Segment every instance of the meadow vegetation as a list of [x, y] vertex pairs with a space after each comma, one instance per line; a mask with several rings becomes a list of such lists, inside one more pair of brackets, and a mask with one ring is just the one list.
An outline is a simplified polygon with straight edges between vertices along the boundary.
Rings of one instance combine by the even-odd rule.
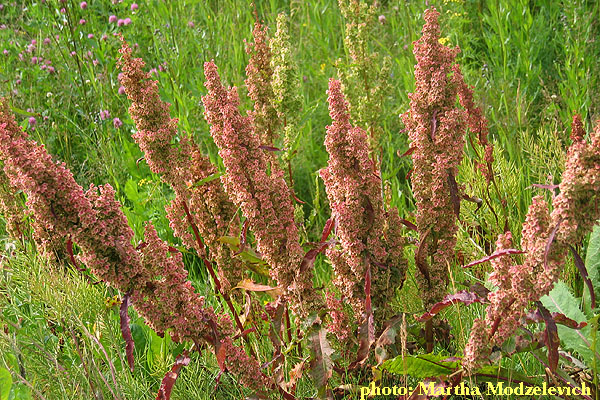
[[[527, 1], [259, 0], [146, 0], [26, 0], [0, 3], [0, 399], [116, 399], [361, 398], [361, 387], [432, 384], [432, 388], [483, 387], [488, 383], [590, 387], [589, 399], [599, 399], [598, 298], [600, 294], [600, 238], [598, 196], [600, 189], [600, 82], [600, 3], [583, 0]], [[511, 398], [486, 392], [447, 398]]]

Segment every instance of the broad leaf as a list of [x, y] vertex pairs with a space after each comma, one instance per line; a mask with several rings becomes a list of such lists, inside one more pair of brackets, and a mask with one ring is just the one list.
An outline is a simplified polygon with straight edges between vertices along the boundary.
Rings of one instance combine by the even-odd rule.
[[4, 368], [0, 368], [0, 400], [8, 400], [12, 384], [12, 377], [9, 371], [8, 370]]
[[452, 359], [448, 361], [448, 356], [429, 354], [417, 355], [419, 356], [405, 355], [403, 360], [401, 355], [394, 358], [383, 363], [381, 368], [393, 374], [410, 376], [416, 379], [421, 379], [433, 377], [446, 376], [451, 374], [458, 369], [460, 363]]
[[[579, 300], [570, 292], [565, 283], [559, 281], [548, 295], [541, 298], [542, 304], [550, 311], [564, 314], [567, 317], [576, 321], [586, 321], [587, 319], [585, 315], [579, 307]], [[566, 349], [573, 350], [581, 356], [588, 366], [592, 364], [593, 354], [587, 342], [587, 338], [591, 338], [591, 333], [589, 325], [579, 330], [575, 330], [564, 326], [558, 326], [558, 331], [559, 337]]]
[[[593, 230], [589, 241], [586, 253], [585, 264], [597, 298], [600, 298], [600, 225], [596, 225]], [[590, 294], [586, 291], [584, 298], [587, 304], [590, 304]]]
[[333, 363], [331, 356], [334, 352], [329, 343], [326, 337], [326, 329], [319, 324], [315, 324], [311, 329], [308, 339], [309, 339], [311, 353], [310, 370], [310, 374], [316, 387], [318, 388], [320, 394], [325, 393], [327, 384], [332, 375], [333, 369]]

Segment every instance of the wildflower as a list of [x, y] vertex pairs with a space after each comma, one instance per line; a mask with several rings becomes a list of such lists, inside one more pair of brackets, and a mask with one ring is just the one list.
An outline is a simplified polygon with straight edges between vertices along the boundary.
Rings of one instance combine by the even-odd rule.
[[379, 15], [378, 20], [380, 24], [384, 25], [386, 23], [386, 19], [385, 15]]
[[[205, 109], [205, 118], [211, 126], [210, 130], [226, 169], [227, 173], [221, 178], [227, 192], [234, 203], [241, 208], [257, 241], [257, 246], [265, 261], [269, 263], [271, 276], [284, 290], [285, 296], [291, 292], [300, 298], [293, 304], [297, 307], [304, 303], [305, 310], [296, 308], [296, 312], [305, 313], [317, 306], [318, 302], [312, 286], [311, 271], [298, 269], [304, 254], [299, 243], [299, 233], [294, 220], [294, 209], [290, 194], [290, 190], [285, 181], [283, 172], [272, 162], [271, 175], [268, 174], [268, 159], [263, 152], [259, 150], [260, 141], [254, 133], [252, 119], [241, 115], [238, 109], [239, 99], [236, 88], [227, 89], [222, 85], [214, 62], [207, 62], [204, 66], [208, 94], [202, 98]], [[289, 287], [295, 282], [293, 290]]]
[[103, 34], [101, 38], [102, 41], [106, 41], [108, 38], [109, 37], [105, 34]]
[[38, 63], [38, 57], [32, 57], [31, 60], [31, 64], [35, 64], [34, 65]]
[[129, 18], [125, 18], [123, 22], [124, 25], [130, 25], [132, 21], [131, 18], [127, 17]]
[[117, 22], [117, 26], [119, 27], [123, 26], [125, 22], [124, 21], [123, 19], [119, 19]]
[[43, 44], [46, 45], [50, 45], [51, 41], [51, 39], [50, 38], [46, 38], [43, 40]]
[[131, 7], [131, 11], [136, 11], [138, 8], [138, 4], [136, 3], [132, 3], [130, 9]]
[[346, 21], [345, 30], [344, 46], [350, 59], [346, 62], [338, 60], [336, 64], [342, 85], [343, 92], [349, 103], [350, 116], [353, 124], [362, 128], [368, 134], [370, 155], [375, 161], [379, 154], [380, 140], [383, 131], [380, 125], [380, 118], [384, 99], [390, 88], [388, 75], [391, 67], [391, 58], [385, 57], [379, 62], [379, 55], [375, 52], [369, 52], [369, 42], [377, 23], [377, 5], [357, 0], [338, 0], [338, 5], [343, 16]]
[[109, 23], [113, 23], [117, 21], [117, 16], [113, 15], [110, 15], [109, 18]]
[[125, 94], [125, 90], [124, 86], [120, 86], [118, 90], [118, 94], [122, 95]]
[[319, 173], [325, 184], [329, 202], [336, 225], [335, 234], [339, 239], [341, 246], [328, 248], [327, 253], [334, 271], [334, 284], [351, 304], [358, 315], [364, 310], [364, 278], [369, 267], [373, 284], [372, 295], [374, 305], [384, 307], [393, 295], [395, 288], [402, 285], [407, 264], [400, 253], [389, 252], [396, 247], [403, 248], [401, 235], [394, 238], [385, 236], [390, 227], [385, 220], [398, 210], [390, 210], [390, 216], [386, 215], [383, 206], [383, 199], [381, 191], [381, 180], [373, 161], [369, 158], [367, 134], [359, 127], [353, 127], [350, 123], [348, 104], [341, 91], [341, 82], [330, 78], [328, 94], [329, 107], [332, 125], [328, 126], [325, 141], [325, 145], [330, 157], [327, 168], [322, 169]]
[[84, 1], [80, 3], [80, 8], [82, 9], [86, 9], [87, 7], [87, 3], [88, 2]]
[[5, 56], [9, 55], [9, 52], [6, 48], [5, 50], [4, 48], [3, 53]]
[[273, 106], [273, 90], [271, 83], [273, 72], [270, 64], [271, 60], [271, 52], [267, 36], [267, 27], [256, 21], [252, 34], [254, 42], [246, 44], [246, 53], [250, 55], [250, 59], [245, 69], [247, 77], [245, 81], [248, 91], [248, 96], [253, 100], [254, 106], [253, 110], [250, 114], [253, 121], [255, 132], [259, 137], [261, 144], [273, 145], [278, 128], [279, 121], [277, 117], [277, 113]]
[[188, 23], [188, 27], [193, 28], [194, 28], [195, 25], [193, 21], [189, 21]]
[[114, 118], [113, 120], [113, 124], [115, 129], [119, 129], [123, 124], [121, 120], [118, 118]]
[[79, 24], [81, 25], [85, 25], [86, 24], [86, 20], [82, 18], [82, 19], [79, 20]]
[[300, 93], [300, 84], [298, 78], [298, 68], [293, 59], [292, 52], [292, 47], [289, 34], [289, 21], [286, 13], [280, 13], [277, 18], [277, 29], [274, 38], [271, 39], [270, 44], [272, 51], [271, 65], [273, 72], [271, 83], [273, 92], [274, 107], [280, 121], [285, 121], [284, 134], [284, 147], [286, 151], [284, 155], [284, 159], [290, 160], [293, 150], [293, 146], [298, 133], [300, 122], [300, 112], [302, 100]]
[[37, 44], [37, 40], [36, 39], [32, 39], [31, 41], [31, 45], [34, 46], [38, 45]]
[[[573, 119], [572, 135], [573, 143], [568, 149], [565, 167], [559, 187], [561, 193], [553, 198], [551, 213], [542, 195], [534, 197], [523, 225], [521, 247], [526, 253], [524, 262], [520, 264], [512, 264], [508, 261], [493, 263], [492, 279], [498, 286], [497, 290], [489, 294], [490, 304], [487, 308], [485, 321], [476, 320], [470, 336], [463, 364], [470, 369], [475, 368], [488, 358], [492, 345], [500, 345], [507, 339], [521, 326], [520, 321], [530, 303], [537, 301], [543, 296], [548, 294], [560, 276], [569, 247], [580, 243], [591, 230], [600, 216], [597, 197], [600, 187], [600, 121], [597, 122], [594, 131], [590, 133], [591, 143], [586, 142], [582, 125], [578, 116]], [[482, 338], [477, 336], [482, 325], [488, 327]], [[499, 247], [506, 247], [508, 243], [499, 238]], [[508, 277], [498, 278], [508, 270]], [[547, 248], [554, 231], [554, 239]]]
[[110, 118], [110, 112], [107, 110], [104, 110], [100, 111], [100, 119], [102, 120], [106, 120]]
[[[463, 157], [465, 118], [464, 111], [456, 108], [457, 87], [450, 75], [454, 59], [460, 49], [447, 47], [439, 43], [440, 29], [438, 22], [439, 13], [433, 7], [425, 11], [425, 23], [422, 37], [414, 43], [414, 52], [417, 62], [415, 69], [416, 87], [414, 93], [410, 94], [410, 110], [402, 115], [412, 147], [413, 170], [411, 180], [417, 207], [416, 219], [420, 240], [419, 251], [422, 256], [419, 261], [424, 268], [417, 268], [417, 281], [420, 287], [425, 308], [429, 309], [443, 298], [446, 293], [448, 264], [453, 262], [457, 228], [456, 222], [457, 218], [456, 198], [453, 202], [453, 196], [460, 196], [458, 186], [454, 180]], [[420, 271], [428, 270], [428, 276]]]
[[28, 123], [30, 127], [34, 127], [37, 123], [36, 118], [32, 116], [28, 119]]
[[94, 38], [94, 34], [91, 33], [87, 35], [88, 39], [93, 39]]
[[[176, 120], [169, 117], [169, 105], [160, 100], [156, 81], [149, 79], [150, 75], [143, 72], [144, 61], [132, 58], [130, 49], [125, 43], [120, 51], [124, 58], [119, 62], [123, 71], [119, 75], [119, 79], [132, 103], [129, 111], [138, 131], [133, 137], [144, 153], [146, 162], [154, 173], [161, 174], [161, 178], [174, 189], [176, 197], [170, 205], [166, 207], [167, 215], [174, 233], [187, 247], [195, 249], [201, 257], [206, 253], [190, 232], [190, 219], [197, 228], [209, 251], [207, 256], [218, 265], [217, 275], [224, 290], [229, 290], [231, 286], [229, 282], [238, 283], [242, 278], [243, 268], [240, 261], [226, 244], [219, 241], [222, 236], [238, 235], [237, 228], [236, 208], [225, 193], [219, 180], [212, 180], [196, 187], [194, 183], [218, 173], [216, 169], [193, 142], [187, 138], [181, 138], [178, 149], [170, 144], [177, 133]], [[188, 219], [187, 210], [192, 218]]]
[[54, 74], [56, 72], [54, 67], [53, 66], [49, 66], [47, 69], [47, 70], [50, 74]]

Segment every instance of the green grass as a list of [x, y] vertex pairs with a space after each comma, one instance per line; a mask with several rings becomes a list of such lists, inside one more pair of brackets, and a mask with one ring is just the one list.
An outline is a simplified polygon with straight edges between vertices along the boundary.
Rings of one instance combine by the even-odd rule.
[[[179, 119], [179, 128], [191, 134], [222, 170], [201, 106], [201, 96], [205, 95], [203, 62], [214, 59], [225, 82], [239, 88], [244, 110], [251, 106], [244, 87], [246, 56], [243, 39], [250, 40], [254, 16], [248, 0], [144, 0], [135, 14], [130, 11], [131, 0], [113, 5], [109, 0], [91, 0], [84, 11], [75, 0], [5, 2], [0, 14], [0, 61], [0, 96], [9, 96], [18, 121], [58, 159], [68, 164], [80, 185], [109, 183], [114, 186], [138, 241], [145, 221], [152, 220], [162, 238], [176, 244], [163, 209], [173, 196], [169, 188], [151, 173], [131, 135], [135, 127], [127, 112], [128, 100], [117, 92], [119, 32], [151, 68], [167, 67], [157, 73], [162, 98], [172, 104], [171, 115]], [[441, 11], [442, 36], [462, 49], [457, 59], [489, 122], [491, 139], [494, 143], [499, 195], [507, 200], [506, 214], [516, 242], [532, 196], [543, 191], [530, 187], [534, 183], [556, 183], [562, 170], [572, 114], [581, 113], [588, 131], [599, 114], [599, 38], [600, 3], [590, 0], [427, 1]], [[140, 339], [135, 373], [128, 372], [118, 326], [118, 310], [105, 306], [105, 300], [116, 294], [102, 285], [92, 285], [82, 275], [51, 266], [36, 256], [34, 250], [18, 245], [15, 253], [5, 249], [0, 277], [0, 303], [1, 307], [0, 364], [12, 372], [14, 381], [33, 388], [47, 399], [92, 399], [100, 391], [102, 398], [154, 398], [160, 381], [181, 348], [155, 335], [137, 316], [132, 319]], [[319, 171], [329, 159], [323, 145], [325, 128], [330, 122], [325, 94], [328, 78], [336, 76], [335, 61], [344, 57], [343, 22], [335, 0], [256, 0], [257, 14], [274, 30], [276, 14], [283, 11], [291, 15], [291, 33], [302, 83], [301, 128], [297, 153], [292, 164], [296, 195], [305, 202], [307, 241], [316, 241], [330, 213]], [[384, 102], [383, 121], [382, 175], [389, 185], [393, 204], [407, 220], [415, 210], [409, 182], [405, 177], [412, 166], [408, 157], [397, 157], [409, 147], [398, 115], [408, 109], [408, 94], [414, 88], [412, 42], [419, 37], [426, 1], [381, 1], [381, 11], [387, 21], [376, 28], [371, 49], [391, 58], [390, 93]], [[502, 208], [496, 193], [489, 204], [476, 211], [474, 206], [464, 202], [458, 247], [470, 261], [483, 256], [503, 228]], [[216, 391], [212, 390], [218, 369], [215, 358], [206, 351], [183, 370], [173, 395], [174, 399], [241, 398], [244, 392], [230, 376], [224, 375]], [[451, 308], [444, 314], [452, 325], [456, 352], [462, 351], [472, 320], [483, 312], [481, 307]], [[457, 178], [473, 196], [484, 197], [485, 180], [475, 171], [471, 152]], [[412, 267], [408, 280], [393, 306], [396, 312], [420, 313]], [[186, 264], [199, 292], [210, 292], [206, 274], [194, 256], [186, 257]], [[461, 290], [463, 281], [485, 281], [485, 266], [473, 271], [453, 270], [454, 289]], [[527, 355], [505, 361], [532, 375], [541, 373], [539, 363]], [[320, 257], [316, 263], [317, 284], [327, 283], [331, 270]], [[570, 261], [564, 277], [575, 290], [581, 292], [581, 282]], [[50, 60], [56, 74], [31, 63], [33, 56]], [[107, 21], [110, 15], [132, 19], [132, 25], [119, 27]], [[315, 395], [305, 378], [299, 385], [301, 395]], [[26, 125], [31, 115], [38, 120], [34, 131]], [[109, 110], [111, 118], [101, 121], [100, 110]], [[120, 118], [124, 125], [116, 130], [111, 119]], [[33, 39], [37, 41], [31, 54], [25, 51]], [[6, 237], [1, 248], [11, 243]]]

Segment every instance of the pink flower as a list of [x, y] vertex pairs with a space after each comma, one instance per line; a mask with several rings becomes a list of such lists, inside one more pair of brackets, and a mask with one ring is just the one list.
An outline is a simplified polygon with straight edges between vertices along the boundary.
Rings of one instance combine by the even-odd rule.
[[84, 25], [86, 24], [86, 20], [84, 19], [80, 19], [79, 22], [80, 25]]
[[137, 3], [133, 3], [130, 8], [131, 8], [131, 11], [136, 11], [138, 9], [138, 5]]
[[117, 21], [117, 16], [113, 15], [110, 15], [109, 18], [109, 23], [113, 23]]
[[193, 28], [194, 28], [195, 25], [193, 21], [189, 21], [188, 23], [188, 27]]
[[115, 129], [119, 129], [123, 124], [121, 120], [118, 118], [114, 118], [113, 120], [113, 124]]
[[94, 38], [94, 34], [91, 33], [87, 35], [88, 39], [93, 39]]
[[5, 56], [9, 55], [9, 52], [6, 48], [5, 50], [4, 48], [3, 53]]
[[29, 118], [28, 121], [30, 127], [34, 127], [37, 123], [36, 118], [32, 116], [32, 117]]
[[419, 247], [422, 257], [418, 260], [429, 273], [427, 277], [421, 272], [421, 268], [417, 268], [416, 277], [426, 309], [428, 310], [445, 296], [448, 277], [448, 265], [453, 263], [456, 240], [457, 224], [457, 200], [453, 198], [453, 193], [460, 199], [460, 188], [455, 179], [458, 173], [458, 167], [462, 161], [465, 138], [465, 111], [456, 107], [457, 87], [456, 81], [459, 77], [452, 75], [454, 60], [460, 49], [446, 47], [439, 42], [440, 30], [438, 21], [439, 13], [434, 7], [425, 11], [425, 23], [422, 30], [422, 37], [414, 43], [414, 53], [417, 63], [414, 70], [416, 85], [414, 93], [409, 94], [410, 110], [400, 116], [406, 127], [412, 148], [413, 170], [411, 178], [413, 192], [417, 208], [416, 222], [421, 243]]
[[46, 45], [50, 45], [51, 41], [51, 39], [50, 38], [46, 38], [43, 40], [43, 44]]
[[80, 3], [80, 8], [82, 9], [86, 9], [87, 7], [87, 3], [88, 2], [84, 1]]
[[100, 111], [100, 119], [102, 120], [106, 120], [110, 118], [110, 112], [107, 110], [104, 110]]
[[124, 21], [123, 19], [119, 19], [117, 22], [118, 27], [119, 27], [123, 26], [125, 22]]
[[324, 182], [335, 225], [335, 235], [339, 238], [340, 246], [327, 248], [327, 254], [332, 263], [334, 274], [333, 283], [355, 310], [356, 315], [360, 315], [364, 309], [364, 281], [368, 267], [372, 278], [372, 299], [375, 306], [382, 309], [394, 296], [395, 288], [402, 286], [407, 265], [402, 254], [403, 240], [398, 228], [394, 228], [399, 218], [397, 210], [392, 208], [387, 214], [384, 210], [379, 172], [369, 155], [369, 144], [366, 132], [358, 127], [353, 127], [350, 123], [349, 105], [342, 93], [340, 80], [330, 79], [328, 94], [329, 107], [332, 125], [328, 126], [324, 144], [329, 154], [328, 166], [318, 172]]
[[33, 46], [37, 45], [37, 40], [33, 39], [31, 41], [31, 45], [33, 45]]
[[131, 18], [128, 17], [124, 19], [123, 24], [126, 25], [130, 25], [132, 21]]
[[124, 86], [120, 86], [118, 90], [118, 94], [122, 95], [126, 93], [125, 88]]

